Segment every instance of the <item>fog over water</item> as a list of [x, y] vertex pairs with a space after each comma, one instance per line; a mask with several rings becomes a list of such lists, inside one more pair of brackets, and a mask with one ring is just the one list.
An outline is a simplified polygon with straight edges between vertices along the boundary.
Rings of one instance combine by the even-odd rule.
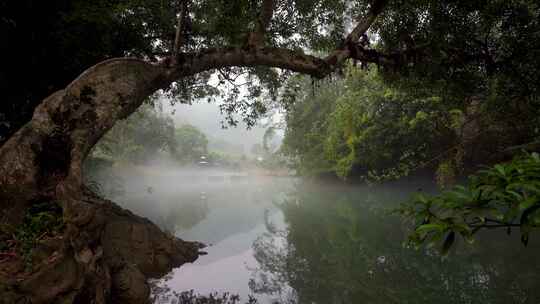
[[114, 199], [123, 206], [150, 219], [182, 239], [200, 241], [208, 245], [206, 254], [192, 264], [185, 264], [157, 282], [159, 287], [154, 303], [177, 303], [172, 293], [192, 290], [205, 296], [212, 292], [239, 294], [244, 301], [251, 295], [263, 304], [280, 303], [411, 303], [538, 303], [540, 292], [532, 282], [538, 282], [540, 273], [539, 240], [536, 234], [527, 248], [521, 246], [518, 234], [509, 235], [497, 231], [480, 234], [474, 244], [459, 242], [447, 257], [441, 257], [435, 248], [417, 250], [402, 246], [406, 236], [406, 227], [398, 217], [389, 215], [388, 208], [394, 207], [416, 190], [433, 191], [430, 181], [412, 179], [371, 187], [306, 182], [298, 178], [259, 176], [247, 172], [216, 168], [180, 167], [164, 162], [118, 170], [125, 182], [125, 194]]
[[[178, 303], [174, 294], [191, 290], [204, 296], [213, 292], [239, 294], [243, 303], [251, 295], [262, 304], [285, 303], [495, 303], [540, 303], [540, 292], [535, 283], [540, 281], [540, 238], [533, 234], [527, 248], [521, 246], [518, 233], [507, 235], [498, 230], [481, 233], [472, 245], [459, 240], [447, 257], [442, 257], [434, 247], [416, 249], [402, 246], [408, 232], [406, 223], [389, 211], [417, 191], [436, 192], [432, 181], [407, 178], [395, 182], [372, 186], [309, 181], [290, 176], [270, 176], [241, 161], [236, 167], [194, 164], [185, 166], [163, 153], [143, 164], [114, 165], [109, 180], [99, 181], [106, 186], [118, 185], [122, 190], [109, 197], [124, 207], [151, 220], [162, 228], [183, 239], [205, 243], [207, 253], [192, 264], [185, 264], [154, 283], [154, 303]], [[178, 124], [189, 123], [201, 128], [209, 137], [245, 147], [261, 142], [263, 128], [247, 131], [241, 128], [224, 130], [220, 128], [217, 104], [179, 105], [173, 120]]]
[[[268, 225], [284, 228], [283, 214], [279, 211], [277, 205], [293, 187], [297, 180], [285, 177], [254, 176], [246, 172], [215, 168], [181, 167], [155, 161], [154, 164], [119, 170], [115, 173], [123, 180], [125, 193], [114, 199], [120, 204], [136, 213], [147, 217], [164, 229], [185, 240], [201, 241], [209, 246], [204, 250], [209, 254], [202, 256], [193, 264], [185, 265], [175, 270], [168, 276], [165, 284], [175, 291], [193, 290], [204, 295], [213, 292], [229, 292], [247, 297], [251, 293], [248, 285], [253, 271], [260, 266], [254, 257], [253, 244], [258, 238], [268, 232]], [[262, 301], [271, 297], [260, 295]]]

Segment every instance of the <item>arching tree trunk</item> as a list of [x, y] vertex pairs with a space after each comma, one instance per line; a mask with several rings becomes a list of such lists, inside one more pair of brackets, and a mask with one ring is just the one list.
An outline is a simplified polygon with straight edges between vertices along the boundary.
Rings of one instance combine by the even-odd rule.
[[0, 272], [1, 301], [8, 303], [103, 303], [107, 302], [130, 303], [146, 303], [150, 294], [146, 279], [163, 275], [173, 267], [196, 260], [201, 244], [182, 241], [166, 234], [151, 222], [96, 196], [84, 187], [82, 181], [82, 163], [92, 147], [116, 122], [134, 112], [148, 96], [179, 78], [214, 68], [229, 66], [249, 66], [262, 65], [282, 67], [319, 76], [331, 71], [323, 60], [281, 49], [257, 49], [227, 48], [180, 55], [173, 67], [165, 62], [153, 64], [141, 60], [124, 58], [108, 60], [88, 69], [64, 89], [49, 96], [36, 109], [32, 119], [9, 139], [0, 149], [0, 221], [15, 226], [20, 224], [27, 209], [34, 204], [46, 202], [58, 202], [63, 210], [63, 217], [66, 227], [62, 242], [48, 252], [50, 256], [42, 260], [31, 275], [15, 277], [8, 273]]
[[51, 196], [75, 199], [82, 182], [82, 162], [90, 150], [103, 134], [112, 127], [117, 120], [124, 118], [138, 108], [144, 99], [159, 87], [159, 77], [163, 74], [161, 68], [142, 61], [131, 59], [114, 59], [99, 64], [87, 70], [63, 90], [56, 92], [47, 98], [36, 108], [32, 120], [11, 137], [0, 149], [0, 185], [2, 185], [0, 196], [3, 216], [15, 221], [18, 216], [21, 203], [51, 198]]
[[249, 45], [242, 48], [207, 49], [194, 53], [180, 53], [174, 59], [155, 64], [135, 59], [113, 59], [100, 63], [86, 71], [64, 89], [49, 96], [36, 109], [32, 119], [8, 140], [0, 149], [0, 223], [20, 224], [29, 205], [45, 202], [58, 202], [63, 210], [63, 217], [66, 227], [61, 243], [52, 249], [33, 274], [18, 278], [5, 273], [0, 265], [0, 303], [107, 303], [147, 303], [149, 292], [146, 278], [162, 275], [173, 267], [196, 260], [201, 244], [185, 242], [160, 231], [154, 224], [92, 194], [82, 183], [82, 162], [96, 142], [119, 120], [134, 112], [148, 96], [157, 90], [168, 86], [177, 79], [212, 69], [233, 66], [259, 66], [278, 67], [322, 78], [341, 64], [346, 58], [382, 64], [393, 64], [394, 57], [364, 50], [350, 43], [321, 59], [298, 51]]
[[62, 241], [49, 251], [50, 255], [37, 266], [34, 273], [19, 277], [0, 274], [0, 303], [103, 303], [111, 301], [121, 303], [146, 303], [150, 292], [145, 279], [165, 274], [171, 268], [196, 259], [200, 248], [198, 243], [185, 242], [163, 232], [151, 222], [91, 193], [82, 185], [82, 163], [92, 147], [106, 131], [110, 129], [117, 120], [124, 118], [137, 109], [146, 97], [166, 83], [163, 76], [167, 74], [162, 67], [133, 59], [116, 59], [101, 63], [89, 69], [64, 89], [55, 93], [43, 101], [35, 111], [32, 120], [7, 141], [0, 149], [0, 198], [2, 223], [20, 224], [23, 216], [29, 206], [36, 203], [57, 201], [62, 208], [66, 228]]

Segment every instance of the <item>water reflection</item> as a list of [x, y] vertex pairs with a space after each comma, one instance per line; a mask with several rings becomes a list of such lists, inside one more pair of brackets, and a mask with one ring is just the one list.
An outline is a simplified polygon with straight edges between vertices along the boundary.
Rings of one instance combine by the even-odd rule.
[[[121, 170], [114, 173], [124, 181], [124, 191], [122, 195], [110, 197], [123, 206], [150, 219], [162, 228], [182, 236], [187, 239], [195, 239], [209, 243], [216, 243], [233, 233], [249, 231], [255, 227], [260, 219], [262, 204], [272, 206], [270, 195], [278, 192], [273, 185], [281, 183], [270, 178], [248, 177], [246, 173], [216, 169], [185, 168], [156, 166], [145, 166]], [[238, 216], [237, 211], [241, 209], [243, 216]], [[202, 220], [206, 224], [198, 225]], [[195, 230], [190, 229], [197, 226]]]
[[263, 178], [249, 177], [237, 172], [161, 170], [146, 169], [142, 172], [126, 174], [125, 194], [116, 199], [129, 209], [147, 217], [184, 239], [201, 241], [212, 246], [207, 247], [208, 254], [192, 264], [187, 264], [175, 270], [157, 284], [161, 289], [155, 303], [173, 303], [174, 293], [192, 290], [196, 293], [207, 295], [213, 292], [239, 294], [244, 302], [253, 294], [260, 304], [279, 303], [535, 303], [540, 303], [540, 239], [536, 234], [527, 248], [522, 247], [517, 234], [508, 236], [504, 231], [486, 231], [471, 245], [459, 241], [448, 257], [442, 258], [435, 248], [418, 250], [403, 247], [407, 227], [399, 218], [388, 215], [387, 210], [408, 197], [411, 192], [421, 189], [432, 191], [428, 183], [420, 181], [393, 183], [375, 187], [316, 184], [285, 178]]
[[459, 244], [448, 257], [442, 258], [435, 249], [417, 250], [402, 247], [405, 228], [398, 218], [389, 216], [383, 210], [404, 198], [414, 185], [395, 184], [379, 187], [335, 188], [302, 184], [280, 205], [287, 227], [281, 231], [268, 230], [253, 244], [254, 256], [260, 266], [253, 273], [250, 284], [251, 291], [258, 294], [279, 294], [284, 301], [290, 303], [538, 303], [540, 296], [538, 287], [540, 271], [539, 238], [528, 248], [521, 247], [518, 236], [509, 238], [502, 230], [481, 235], [474, 245]]
[[[160, 295], [156, 297], [156, 303], [173, 303], [171, 295], [173, 291], [180, 292], [193, 289], [198, 293], [205, 295], [216, 292], [223, 293], [228, 292], [241, 295], [243, 300], [247, 302], [250, 292], [248, 284], [252, 270], [258, 267], [252, 247], [254, 240], [267, 231], [267, 223], [276, 223], [280, 228], [284, 227], [283, 216], [275, 204], [285, 197], [286, 192], [290, 191], [293, 179], [283, 178], [252, 177], [248, 178], [237, 176], [225, 182], [212, 178], [212, 183], [204, 187], [205, 205], [209, 208], [204, 218], [190, 228], [176, 230], [176, 235], [186, 240], [197, 240], [211, 245], [204, 250], [209, 254], [199, 258], [194, 264], [187, 264], [175, 270], [166, 278], [158, 283]], [[270, 297], [263, 295], [258, 297], [259, 303], [271, 302]], [[185, 191], [178, 193], [180, 200], [185, 200]]]

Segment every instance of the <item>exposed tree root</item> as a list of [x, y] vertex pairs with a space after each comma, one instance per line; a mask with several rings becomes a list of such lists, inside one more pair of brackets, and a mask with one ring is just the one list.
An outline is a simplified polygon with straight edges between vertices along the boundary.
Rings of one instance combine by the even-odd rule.
[[172, 269], [188, 262], [192, 262], [198, 257], [201, 244], [193, 242], [185, 242], [163, 232], [153, 223], [126, 210], [109, 201], [100, 198], [85, 189], [81, 200], [73, 202], [73, 206], [77, 212], [56, 248], [47, 248], [48, 255], [41, 260], [30, 274], [0, 273], [0, 303], [147, 303], [150, 290], [146, 279], [160, 277]]

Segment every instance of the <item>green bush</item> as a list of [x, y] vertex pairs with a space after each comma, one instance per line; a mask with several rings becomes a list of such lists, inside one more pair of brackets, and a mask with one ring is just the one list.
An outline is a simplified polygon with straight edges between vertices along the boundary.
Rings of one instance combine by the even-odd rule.
[[32, 268], [32, 257], [38, 241], [43, 237], [47, 235], [51, 236], [57, 234], [62, 231], [64, 227], [64, 223], [62, 215], [62, 209], [57, 202], [42, 202], [33, 205], [27, 210], [21, 226], [16, 229], [14, 235], [17, 246], [17, 251], [22, 257], [25, 263], [27, 270]]
[[471, 176], [467, 185], [455, 187], [438, 195], [433, 196], [418, 194], [397, 211], [413, 221], [414, 230], [409, 237], [409, 243], [417, 246], [427, 243], [435, 244], [442, 241], [442, 249], [445, 254], [456, 240], [456, 235], [460, 235], [466, 240], [470, 242], [474, 241], [473, 235], [480, 230], [485, 229], [503, 228], [510, 232], [513, 227], [519, 228], [523, 245], [527, 245], [530, 232], [540, 226], [540, 157], [538, 152], [517, 157], [511, 162], [496, 165], [478, 172], [475, 176]]

